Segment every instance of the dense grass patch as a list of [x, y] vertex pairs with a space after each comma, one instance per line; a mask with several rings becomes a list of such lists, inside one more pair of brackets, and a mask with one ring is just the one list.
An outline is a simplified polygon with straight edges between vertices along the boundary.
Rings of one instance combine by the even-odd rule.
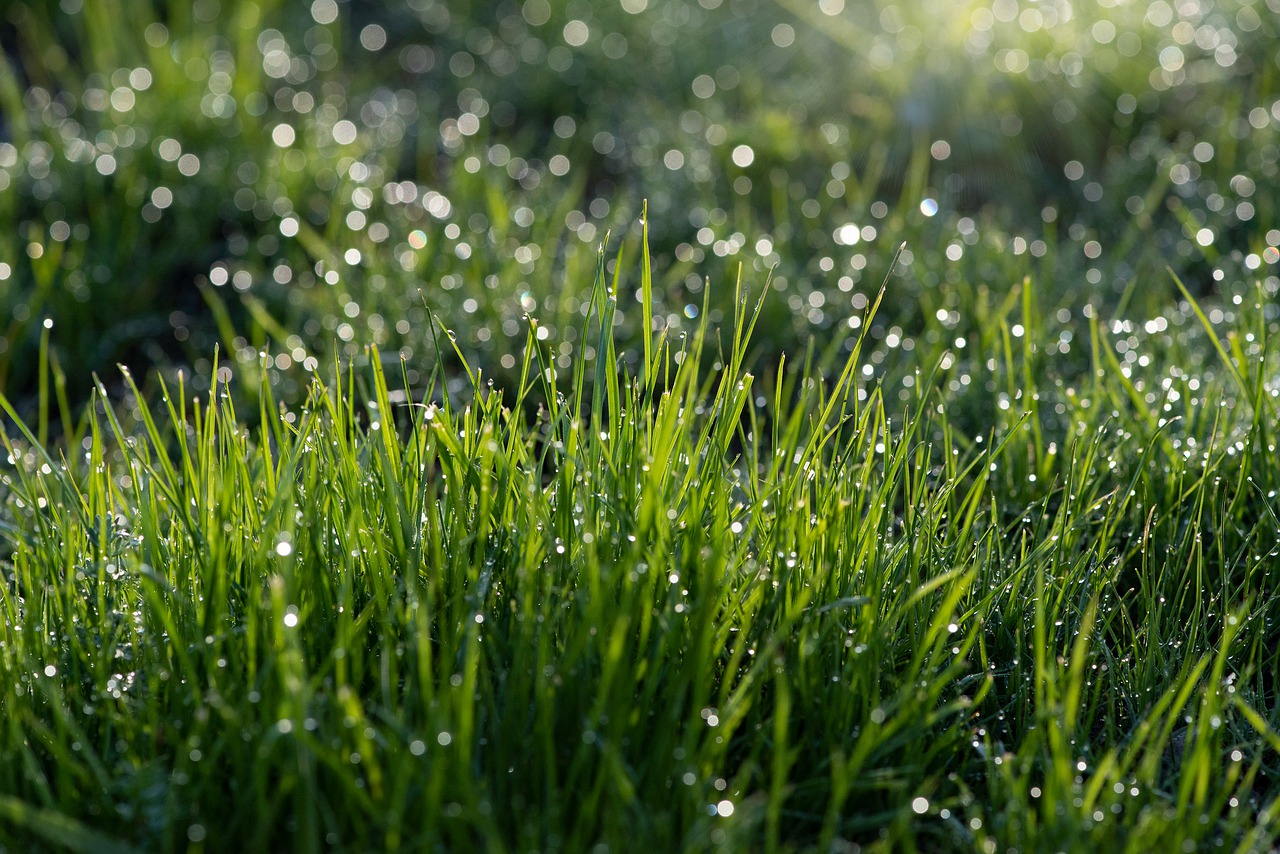
[[406, 0], [206, 0], [133, 4], [112, 0], [11, 0], [0, 8], [0, 764], [0, 854], [6, 850], [1015, 851], [1274, 850], [1280, 843], [1280, 518], [1275, 351], [1280, 233], [1273, 192], [1280, 128], [1279, 1], [895, 3], [888, 0]]
[[[688, 337], [645, 336], [639, 371], [620, 370], [612, 332], [617, 292], [601, 256], [581, 334], [596, 351], [557, 371], [531, 320], [517, 384], [504, 397], [466, 364], [467, 391], [408, 399], [377, 357], [318, 371], [301, 406], [278, 406], [264, 377], [252, 430], [223, 384], [194, 399], [183, 385], [121, 405], [99, 395], [65, 456], [44, 450], [25, 429], [7, 437], [0, 635], [0, 800], [6, 845], [104, 850], [108, 842], [146, 847], [563, 850], [915, 847], [951, 850], [1151, 849], [1183, 845], [1264, 851], [1277, 840], [1276, 545], [1273, 348], [1261, 297], [1212, 321], [1188, 301], [1168, 329], [1137, 333], [1093, 319], [1087, 368], [1069, 386], [1036, 389], [1048, 335], [1030, 293], [1004, 308], [965, 306], [979, 322], [968, 345], [922, 337], [892, 381], [870, 371], [875, 302], [824, 352], [766, 384], [747, 371], [759, 303], [738, 291], [735, 316], [720, 329], [701, 321]], [[986, 390], [970, 408], [990, 426], [975, 435], [952, 418], [952, 385]], [[641, 295], [649, 297], [649, 262], [640, 260]]]

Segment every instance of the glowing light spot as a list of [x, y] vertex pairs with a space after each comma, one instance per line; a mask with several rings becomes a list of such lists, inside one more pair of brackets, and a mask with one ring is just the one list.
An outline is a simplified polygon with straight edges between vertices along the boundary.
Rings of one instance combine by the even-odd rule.
[[362, 29], [359, 37], [361, 46], [370, 51], [375, 51], [380, 50], [386, 45], [387, 39], [387, 34], [384, 28], [377, 24], [369, 24]]
[[135, 96], [133, 91], [126, 87], [118, 87], [111, 93], [110, 100], [113, 109], [119, 112], [127, 112], [133, 109], [135, 102]]
[[357, 128], [350, 120], [341, 120], [334, 125], [332, 132], [333, 139], [340, 145], [346, 145], [354, 142], [357, 136]]
[[590, 34], [589, 26], [583, 21], [575, 19], [568, 22], [563, 29], [563, 35], [565, 42], [571, 46], [578, 47], [583, 45], [588, 41]]
[[338, 18], [338, 6], [335, 0], [314, 0], [310, 9], [312, 18], [319, 24], [324, 25], [333, 23]]
[[272, 139], [275, 145], [281, 148], [287, 147], [293, 144], [296, 138], [296, 132], [292, 126], [283, 123], [276, 126], [272, 132]]

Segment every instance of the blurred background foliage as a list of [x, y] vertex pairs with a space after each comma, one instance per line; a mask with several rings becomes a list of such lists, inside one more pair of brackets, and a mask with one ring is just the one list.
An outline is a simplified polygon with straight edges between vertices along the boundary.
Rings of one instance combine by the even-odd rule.
[[[676, 0], [408, 2], [237, 0], [9, 0], [0, 49], [0, 391], [29, 402], [37, 389], [39, 336], [49, 326], [50, 353], [76, 399], [117, 364], [192, 368], [207, 385], [215, 342], [230, 370], [253, 374], [267, 352], [284, 394], [332, 356], [360, 358], [369, 343], [425, 372], [437, 317], [488, 377], [510, 373], [533, 314], [564, 366], [578, 350], [577, 327], [600, 243], [635, 258], [641, 205], [647, 199], [659, 298], [654, 323], [677, 333], [703, 310], [726, 316], [736, 277], [758, 290], [773, 270], [760, 356], [773, 359], [812, 338], [838, 341], [886, 275], [895, 249], [905, 241], [876, 337], [906, 347], [921, 318], [1002, 297], [1028, 277], [1045, 309], [1099, 303], [1141, 319], [1165, 314], [1177, 300], [1166, 266], [1227, 300], [1258, 278], [1275, 294], [1279, 236], [1274, 195], [1280, 103], [1280, 0], [893, 2], [886, 0]], [[640, 319], [625, 272], [621, 332], [633, 334]]]

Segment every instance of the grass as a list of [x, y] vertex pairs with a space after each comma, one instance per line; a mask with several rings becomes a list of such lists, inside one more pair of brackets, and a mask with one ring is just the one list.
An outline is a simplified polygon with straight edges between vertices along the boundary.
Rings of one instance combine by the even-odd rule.
[[116, 1], [12, 0], [0, 15], [0, 238], [0, 851], [426, 850], [1025, 851], [1275, 850], [1280, 844], [1280, 631], [1276, 344], [1280, 225], [1272, 196], [1280, 115], [1274, 19], [1253, 2], [1056, 5], [734, 1], [289, 3], [267, 0], [152, 4], [157, 20], [141, 21]]
[[[447, 365], [420, 365], [433, 379], [419, 400], [387, 380], [380, 356], [316, 372], [301, 406], [277, 405], [265, 371], [252, 430], [223, 382], [196, 398], [182, 385], [120, 404], [99, 393], [63, 457], [22, 427], [9, 437], [1, 637], [3, 843], [77, 849], [435, 849], [538, 850], [716, 849], [1149, 850], [1170, 845], [1264, 851], [1277, 843], [1276, 552], [1273, 349], [1262, 290], [1218, 324], [1187, 300], [1171, 331], [1132, 337], [1095, 317], [1078, 386], [1035, 390], [1051, 333], [1031, 295], [985, 317], [964, 350], [925, 334], [892, 381], [872, 370], [874, 302], [842, 339], [766, 384], [747, 370], [761, 303], [738, 288], [730, 323], [644, 338], [640, 371], [618, 373], [612, 316], [622, 293], [651, 290], [647, 259], [609, 276], [601, 253], [580, 340], [597, 341], [595, 355], [557, 371], [531, 319], [517, 384], [504, 395], [458, 358], [470, 386], [451, 396], [440, 387]], [[982, 433], [956, 426], [950, 383], [987, 389]], [[1153, 356], [1148, 364], [1118, 362], [1131, 350]]]
[[[121, 4], [13, 0], [0, 44], [0, 218], [14, 226], [0, 231], [0, 387], [33, 414], [42, 321], [54, 319], [50, 353], [67, 366], [70, 397], [84, 400], [94, 371], [113, 381], [116, 366], [183, 368], [203, 383], [216, 343], [230, 367], [251, 372], [264, 345], [289, 362], [357, 357], [369, 343], [388, 353], [428, 354], [433, 346], [416, 291], [426, 285], [468, 357], [506, 385], [514, 384], [523, 313], [534, 310], [554, 332], [575, 328], [600, 235], [634, 221], [648, 198], [654, 254], [654, 317], [679, 323], [701, 304], [702, 282], [775, 269], [778, 298], [766, 302], [768, 364], [836, 325], [880, 284], [868, 266], [909, 242], [886, 298], [885, 317], [912, 332], [945, 292], [984, 285], [1001, 294], [1029, 273], [1052, 301], [1078, 309], [1089, 302], [1141, 320], [1163, 313], [1178, 296], [1164, 272], [1171, 265], [1198, 294], [1247, 292], [1254, 277], [1272, 278], [1280, 237], [1273, 200], [1280, 96], [1274, 62], [1275, 21], [1252, 3], [1096, 5], [1058, 21], [1058, 10], [1029, 9], [1014, 20], [975, 4], [901, 6], [880, 0], [810, 4], [779, 0], [673, 0], [601, 4], [477, 2], [333, 5], [224, 0], [217, 16], [182, 4], [156, 4], [155, 22], [112, 13]], [[639, 340], [639, 315], [621, 306], [627, 350]], [[577, 21], [588, 33], [582, 45], [567, 41]], [[645, 65], [644, 86], [633, 84], [636, 62]]]

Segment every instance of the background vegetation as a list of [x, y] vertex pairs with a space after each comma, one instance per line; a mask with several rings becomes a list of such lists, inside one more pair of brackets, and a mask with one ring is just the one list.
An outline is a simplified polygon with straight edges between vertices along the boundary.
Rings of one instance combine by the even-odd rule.
[[[388, 352], [431, 353], [419, 292], [454, 325], [467, 352], [496, 371], [522, 340], [521, 317], [533, 309], [572, 356], [578, 343], [558, 335], [580, 311], [596, 245], [606, 232], [634, 234], [641, 199], [650, 202], [659, 319], [677, 325], [707, 280], [733, 279], [740, 262], [754, 283], [776, 265], [768, 342], [775, 355], [843, 322], [874, 291], [893, 248], [909, 243], [890, 292], [891, 321], [913, 327], [967, 286], [1003, 293], [1029, 273], [1047, 302], [1079, 308], [1090, 301], [1153, 317], [1178, 298], [1164, 267], [1183, 272], [1194, 291], [1237, 293], [1272, 267], [1280, 238], [1269, 193], [1277, 162], [1276, 13], [1261, 3], [1023, 4], [778, 3], [755, 0], [605, 3], [286, 3], [207, 0], [187, 8], [156, 7], [152, 24], [132, 4], [18, 1], [7, 6], [0, 203], [5, 206], [5, 331], [0, 382], [18, 400], [32, 395], [41, 320], [54, 318], [53, 352], [71, 365], [73, 390], [86, 393], [90, 369], [113, 377], [115, 362], [205, 365], [220, 338], [233, 363], [252, 363], [265, 344], [290, 364], [333, 353], [356, 357], [372, 341]], [[639, 326], [628, 300], [620, 322], [631, 337]]]

